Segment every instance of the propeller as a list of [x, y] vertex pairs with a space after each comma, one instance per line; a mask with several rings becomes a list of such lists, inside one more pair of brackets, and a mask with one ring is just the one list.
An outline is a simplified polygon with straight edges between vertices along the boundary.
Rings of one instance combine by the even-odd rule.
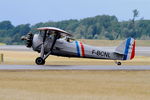
[[22, 40], [26, 42], [26, 46], [30, 48], [32, 46], [33, 34], [31, 32], [26, 35], [21, 37], [21, 41]]

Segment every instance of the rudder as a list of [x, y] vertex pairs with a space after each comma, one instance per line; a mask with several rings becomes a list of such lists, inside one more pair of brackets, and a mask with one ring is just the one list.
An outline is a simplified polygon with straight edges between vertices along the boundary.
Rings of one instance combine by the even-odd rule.
[[122, 54], [123, 55], [123, 59], [121, 60], [130, 60], [134, 58], [135, 54], [135, 40], [133, 38], [129, 38], [127, 39], [122, 43], [115, 49], [115, 53]]

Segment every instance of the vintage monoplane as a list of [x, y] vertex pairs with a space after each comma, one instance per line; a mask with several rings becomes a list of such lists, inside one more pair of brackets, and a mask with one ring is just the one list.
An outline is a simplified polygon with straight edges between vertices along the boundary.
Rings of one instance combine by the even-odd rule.
[[40, 57], [36, 58], [35, 63], [38, 65], [43, 65], [45, 64], [45, 60], [49, 55], [53, 55], [67, 57], [75, 57], [88, 58], [101, 59], [105, 59], [114, 60], [117, 65], [121, 65], [121, 62], [118, 61], [123, 60], [130, 60], [134, 58], [135, 54], [135, 41], [133, 38], [129, 38], [127, 39], [118, 46], [114, 51], [106, 50], [100, 47], [90, 46], [82, 43], [82, 42], [72, 39], [72, 35], [69, 33], [63, 30], [53, 27], [44, 27], [36, 29], [39, 30], [39, 33], [37, 34], [28, 33], [27, 35], [22, 37], [21, 39], [26, 41], [26, 46], [30, 48], [32, 47], [35, 52], [36, 50], [39, 54], [40, 52]]

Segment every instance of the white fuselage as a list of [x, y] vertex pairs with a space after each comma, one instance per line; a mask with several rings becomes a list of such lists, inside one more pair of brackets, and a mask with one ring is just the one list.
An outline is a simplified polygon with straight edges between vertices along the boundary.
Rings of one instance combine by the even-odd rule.
[[[62, 56], [73, 57], [81, 57], [88, 58], [103, 59], [120, 60], [122, 60], [122, 55], [119, 55], [112, 51], [106, 50], [101, 49], [103, 48], [91, 46], [84, 44], [83, 43], [79, 41], [75, 41], [69, 42], [64, 39], [61, 38], [57, 40], [53, 50], [52, 55]], [[35, 33], [33, 40], [33, 46], [32, 44], [33, 50], [40, 52], [41, 48], [42, 41], [42, 37], [40, 35], [36, 34]], [[45, 42], [44, 45], [44, 49], [45, 53], [48, 53], [51, 47], [53, 40], [52, 38], [48, 37], [47, 37]]]

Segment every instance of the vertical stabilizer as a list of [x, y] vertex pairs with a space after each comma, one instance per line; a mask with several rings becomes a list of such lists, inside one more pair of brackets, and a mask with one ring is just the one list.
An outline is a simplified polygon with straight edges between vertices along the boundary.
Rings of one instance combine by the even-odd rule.
[[122, 54], [123, 56], [123, 60], [130, 60], [134, 58], [135, 54], [135, 40], [133, 38], [129, 38], [127, 39], [122, 43], [115, 49], [115, 53]]

